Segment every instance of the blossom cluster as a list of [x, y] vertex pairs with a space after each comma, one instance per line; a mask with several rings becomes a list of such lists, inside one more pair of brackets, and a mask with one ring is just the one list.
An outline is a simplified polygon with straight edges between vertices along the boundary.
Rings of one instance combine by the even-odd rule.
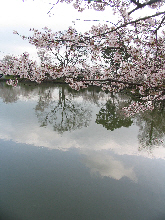
[[154, 107], [151, 101], [144, 102], [142, 103], [143, 102], [138, 102], [132, 101], [132, 103], [127, 107], [123, 107], [123, 109], [125, 116], [130, 117], [135, 116], [133, 115], [137, 114], [141, 112], [144, 112], [148, 110], [151, 111], [155, 108]]

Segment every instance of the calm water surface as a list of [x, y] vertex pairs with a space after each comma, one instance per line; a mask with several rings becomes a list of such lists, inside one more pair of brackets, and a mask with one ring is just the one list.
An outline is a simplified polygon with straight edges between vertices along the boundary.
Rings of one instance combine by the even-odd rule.
[[131, 101], [130, 96], [123, 94], [107, 94], [96, 88], [92, 88], [79, 92], [74, 92], [66, 86], [58, 85], [21, 85], [16, 88], [10, 88], [1, 82], [0, 87], [0, 200], [0, 220], [7, 220], [111, 220], [165, 220], [165, 149], [164, 145], [165, 131], [165, 109], [159, 106], [152, 112], [145, 112], [131, 118], [124, 118], [121, 108]]

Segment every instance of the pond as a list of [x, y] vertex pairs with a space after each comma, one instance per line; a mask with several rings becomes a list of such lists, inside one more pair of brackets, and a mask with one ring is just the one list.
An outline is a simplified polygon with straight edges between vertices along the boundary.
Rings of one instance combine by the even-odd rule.
[[165, 149], [164, 145], [165, 131], [165, 113], [164, 108], [156, 108], [153, 112], [147, 111], [132, 117], [126, 118], [122, 113], [122, 107], [131, 101], [131, 97], [127, 94], [122, 93], [118, 94], [105, 93], [98, 88], [93, 87], [77, 92], [73, 91], [66, 85], [43, 84], [39, 86], [33, 83], [29, 84], [21, 84], [14, 89], [1, 82], [0, 87], [0, 181], [0, 220], [7, 220], [78, 220], [108, 220], [112, 219], [157, 220], [165, 219]]

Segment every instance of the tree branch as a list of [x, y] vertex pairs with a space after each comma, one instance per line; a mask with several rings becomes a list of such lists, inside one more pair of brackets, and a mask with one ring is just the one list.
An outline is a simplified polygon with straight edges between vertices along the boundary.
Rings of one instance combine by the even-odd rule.
[[137, 7], [132, 10], [133, 11], [128, 12], [128, 16], [129, 15], [140, 8], [142, 7], [137, 6]]
[[84, 79], [78, 78], [74, 80], [76, 81], [80, 81], [80, 80], [84, 82], [104, 82], [102, 83], [110, 82], [123, 83], [121, 84], [131, 85], [142, 86], [143, 84], [142, 83], [138, 83], [128, 82], [120, 80], [114, 79], [106, 79], [102, 80], [98, 79], [86, 79], [88, 80]]
[[132, 0], [130, 1], [139, 7], [141, 6], [141, 3], [140, 3], [135, 0]]
[[165, 15], [164, 15], [161, 22], [157, 28], [155, 29], [155, 33], [158, 31], [165, 19]]
[[128, 13], [128, 15], [129, 15], [135, 11], [148, 5], [151, 5], [158, 2], [161, 2], [161, 0], [151, 0], [148, 2], [142, 4], [135, 1], [136, 0], [131, 0], [131, 2], [133, 2], [137, 7], [133, 9], [133, 10]]
[[111, 33], [118, 30], [119, 29], [123, 27], [126, 27], [127, 25], [136, 23], [143, 20], [149, 19], [149, 18], [158, 16], [162, 14], [165, 14], [165, 11], [161, 12], [159, 12], [155, 14], [141, 18], [137, 19], [136, 20], [125, 23], [118, 27], [113, 29], [110, 31], [105, 32], [101, 34], [92, 36], [91, 38], [94, 38], [100, 36], [104, 36], [106, 34]]

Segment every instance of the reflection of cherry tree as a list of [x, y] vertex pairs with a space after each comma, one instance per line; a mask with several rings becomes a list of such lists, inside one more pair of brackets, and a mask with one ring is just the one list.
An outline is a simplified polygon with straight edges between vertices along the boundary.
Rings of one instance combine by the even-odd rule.
[[41, 90], [42, 89], [38, 87], [33, 84], [31, 87], [29, 84], [25, 85], [20, 83], [19, 86], [15, 87], [12, 87], [5, 84], [7, 83], [1, 82], [0, 83], [0, 97], [2, 98], [3, 102], [8, 103], [17, 102], [20, 98], [21, 97], [27, 99], [29, 99], [33, 97], [38, 95], [39, 90]]
[[101, 124], [108, 130], [114, 131], [112, 130], [123, 127], [129, 127], [134, 122], [131, 119], [126, 117], [121, 114], [118, 107], [118, 103], [115, 103], [114, 98], [113, 96], [113, 100], [108, 100], [106, 104], [102, 107], [97, 115], [96, 122], [97, 124]]
[[104, 92], [104, 91], [100, 90], [102, 89], [96, 86], [91, 86], [86, 89], [82, 90], [81, 90], [78, 92], [74, 91], [76, 90], [71, 90], [73, 95], [75, 96], [73, 97], [77, 97], [80, 96], [84, 99], [83, 100], [91, 103], [94, 104], [99, 107], [103, 105], [103, 102], [107, 102], [105, 101], [109, 98], [109, 94]]
[[13, 88], [12, 86], [12, 88], [8, 88], [7, 85], [6, 86], [3, 82], [1, 83], [0, 84], [0, 96], [3, 100], [3, 102], [8, 103], [16, 102], [18, 99], [18, 94], [20, 90], [17, 86], [17, 88]]
[[84, 103], [80, 103], [77, 99], [77, 101], [71, 96], [66, 96], [64, 87], [62, 86], [59, 90], [59, 95], [58, 100], [53, 100], [53, 98], [50, 90], [41, 95], [38, 103], [35, 109], [39, 122], [43, 127], [45, 126], [52, 125], [54, 130], [58, 132], [58, 133], [62, 133], [66, 131], [69, 131], [82, 128], [83, 127], [87, 127], [89, 124], [91, 117], [91, 112], [89, 108]]
[[138, 137], [140, 144], [139, 150], [146, 149], [149, 151], [153, 151], [151, 150], [155, 147], [153, 146], [165, 145], [164, 141], [165, 139], [165, 113], [164, 104], [163, 102], [156, 105], [155, 106], [153, 110], [154, 111], [146, 111], [143, 113], [139, 114], [136, 116], [137, 124], [140, 128]]
[[[165, 114], [164, 101], [155, 102], [153, 105], [152, 112], [149, 108], [144, 110], [142, 109], [134, 109], [137, 107], [141, 108], [140, 107], [138, 103], [138, 100], [133, 100], [128, 97], [125, 96], [125, 97], [120, 94], [119, 93], [118, 98], [114, 96], [112, 98], [108, 100], [106, 104], [102, 107], [97, 115], [96, 122], [98, 124], [102, 124], [107, 130], [111, 130], [112, 131], [123, 126], [124, 127], [129, 127], [134, 121], [139, 127], [139, 132], [138, 136], [139, 142], [139, 150], [146, 149], [144, 150], [152, 151], [152, 149], [156, 146], [162, 145], [163, 147], [165, 144]], [[132, 109], [129, 109], [131, 105], [129, 105], [131, 102], [135, 104], [133, 109], [136, 113], [132, 112]], [[125, 115], [125, 110], [129, 111]]]
[[129, 118], [133, 118], [131, 119], [136, 122], [140, 129], [139, 128], [139, 133], [138, 137], [140, 145], [139, 150], [146, 149], [150, 151], [156, 146], [163, 145], [165, 145], [165, 100], [158, 100], [156, 101], [152, 100], [152, 95], [151, 97], [151, 101], [147, 103], [143, 102], [141, 102], [139, 96], [135, 97], [130, 94], [132, 93], [126, 93], [131, 97], [130, 102], [132, 104], [120, 106], [123, 112], [123, 116], [124, 115]]

